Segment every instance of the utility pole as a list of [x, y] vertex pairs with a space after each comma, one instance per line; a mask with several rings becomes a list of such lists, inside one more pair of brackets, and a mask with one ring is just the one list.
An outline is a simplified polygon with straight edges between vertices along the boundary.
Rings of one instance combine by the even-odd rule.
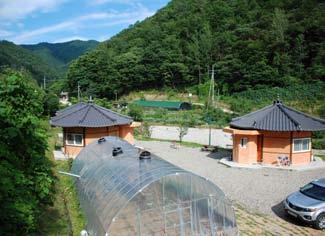
[[114, 90], [115, 96], [115, 101], [117, 104], [118, 99], [118, 95], [117, 90]]
[[214, 89], [215, 84], [214, 71], [214, 64], [212, 67], [212, 71], [210, 84], [209, 91], [208, 100], [208, 104], [207, 105], [209, 109], [209, 106], [214, 107], [215, 93], [215, 87]]
[[[209, 92], [207, 104], [207, 111], [209, 111], [210, 105], [213, 109], [214, 108], [215, 92], [215, 86], [214, 69], [214, 65], [212, 65], [211, 78], [209, 90]], [[209, 146], [211, 146], [211, 116], [210, 118], [209, 113], [207, 113], [207, 117], [206, 118], [209, 130]]]
[[46, 89], [46, 78], [44, 74], [43, 81], [43, 87], [45, 91]]
[[[201, 68], [199, 65], [199, 79], [198, 84], [200, 87], [201, 84]], [[201, 97], [200, 88], [198, 90], [198, 95], [200, 99]]]
[[211, 87], [212, 95], [211, 95], [212, 97], [211, 98], [212, 102], [211, 103], [212, 107], [214, 107], [215, 93], [215, 87], [214, 89], [215, 85], [215, 81], [214, 74], [215, 76], [214, 69], [214, 64], [212, 67], [212, 72], [211, 85], [212, 89]]
[[80, 85], [78, 80], [78, 88], [77, 86], [78, 94], [78, 101], [80, 101]]
[[209, 146], [211, 146], [211, 125], [209, 123]]

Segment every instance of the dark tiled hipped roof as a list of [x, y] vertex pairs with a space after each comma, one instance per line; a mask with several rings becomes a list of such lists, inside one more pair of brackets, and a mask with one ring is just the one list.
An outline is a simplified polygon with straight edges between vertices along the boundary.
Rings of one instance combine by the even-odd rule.
[[276, 131], [314, 131], [325, 130], [325, 120], [319, 119], [306, 114], [284, 105], [283, 105], [281, 101], [275, 101], [273, 105], [269, 106], [257, 111], [248, 114], [237, 118], [234, 118], [230, 124], [230, 127], [234, 128], [243, 129], [261, 130]]
[[109, 126], [131, 124], [133, 120], [130, 117], [119, 114], [110, 110], [96, 105], [91, 102], [85, 103], [81, 102], [79, 103], [57, 112], [55, 117], [51, 117], [50, 124], [54, 126], [65, 127], [105, 127]]

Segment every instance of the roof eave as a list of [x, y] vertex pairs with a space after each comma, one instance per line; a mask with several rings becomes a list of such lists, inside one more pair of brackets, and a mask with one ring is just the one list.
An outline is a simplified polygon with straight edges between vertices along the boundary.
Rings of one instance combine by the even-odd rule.
[[116, 126], [131, 125], [133, 121], [129, 122], [117, 123], [110, 124], [96, 125], [90, 125], [76, 124], [66, 125], [64, 124], [54, 123], [50, 121], [50, 123], [52, 126], [66, 128], [78, 127], [81, 128], [96, 128], [109, 127]]
[[325, 129], [325, 128], [307, 129], [309, 128], [303, 129], [305, 128], [298, 129], [300, 128], [294, 129], [266, 129], [258, 128], [250, 126], [242, 126], [231, 124], [230, 123], [230, 128], [234, 128], [244, 130], [257, 130], [261, 131], [278, 132], [309, 132], [324, 131]]
[[230, 128], [233, 128], [245, 130], [257, 130], [257, 129], [251, 126], [241, 126], [230, 123]]

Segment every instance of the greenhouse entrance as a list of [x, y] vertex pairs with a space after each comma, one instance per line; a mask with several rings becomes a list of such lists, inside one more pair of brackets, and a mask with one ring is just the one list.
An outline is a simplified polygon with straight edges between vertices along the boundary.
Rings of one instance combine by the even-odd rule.
[[[81, 177], [76, 181], [79, 194], [80, 201], [88, 220], [87, 230], [89, 235], [124, 236], [142, 235], [149, 236], [197, 236], [238, 235], [234, 212], [231, 204], [219, 188], [206, 179], [175, 166], [151, 154], [150, 158], [140, 159], [139, 155], [142, 151], [116, 137], [106, 137], [104, 142], [95, 142], [87, 146], [78, 156], [73, 165], [72, 171]], [[112, 152], [117, 146], [123, 150], [120, 155], [113, 156]]]

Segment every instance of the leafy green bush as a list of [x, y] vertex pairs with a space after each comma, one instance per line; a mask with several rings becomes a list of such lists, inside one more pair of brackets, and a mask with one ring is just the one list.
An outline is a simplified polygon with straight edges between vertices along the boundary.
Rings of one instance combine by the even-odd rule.
[[48, 116], [54, 116], [56, 111], [59, 110], [60, 103], [59, 102], [59, 98], [55, 94], [51, 92], [47, 92], [44, 98], [43, 107], [44, 105], [44, 114]]
[[210, 81], [203, 83], [198, 85], [197, 88], [197, 92], [200, 98], [201, 99], [202, 99], [206, 100], [208, 96], [209, 92], [210, 85]]
[[163, 89], [165, 90], [164, 91], [167, 95], [167, 99], [172, 100], [170, 99], [174, 99], [176, 98], [178, 93], [176, 92], [178, 91], [174, 91], [176, 90], [168, 87], [167, 87]]
[[221, 127], [225, 126], [231, 121], [232, 115], [228, 113], [226, 113], [219, 108], [213, 108], [215, 109], [211, 109], [204, 114], [204, 118], [206, 122], [216, 126]]
[[158, 119], [165, 119], [168, 112], [168, 110], [163, 108], [158, 108], [154, 110], [153, 118], [154, 117]]
[[51, 85], [49, 86], [48, 90], [52, 92], [57, 95], [59, 95], [61, 92], [66, 90], [67, 89], [66, 86], [67, 88], [67, 83], [66, 79], [58, 79], [54, 81], [53, 81]]
[[178, 135], [179, 137], [179, 142], [181, 143], [182, 141], [184, 136], [188, 133], [189, 123], [189, 114], [187, 113], [182, 113], [180, 117], [177, 125], [177, 129], [179, 133]]
[[[165, 109], [147, 109], [143, 111], [145, 111], [144, 120], [151, 123], [159, 123], [167, 125], [178, 125], [181, 117], [186, 116], [187, 118], [187, 122], [189, 127], [194, 127], [204, 125], [207, 123], [206, 118], [206, 114], [201, 107], [199, 109], [195, 109], [186, 111], [173, 111]], [[211, 119], [211, 125], [218, 127], [222, 127], [228, 124], [231, 119], [233, 115], [224, 112], [220, 109], [214, 109], [209, 112]]]
[[325, 150], [325, 139], [313, 139], [312, 146], [313, 149], [320, 149]]
[[230, 109], [234, 112], [240, 114], [238, 115], [242, 115], [251, 112], [254, 107], [255, 107], [253, 102], [247, 99], [241, 98], [243, 99], [231, 99], [229, 103], [230, 105]]
[[318, 110], [318, 113], [321, 118], [325, 119], [325, 103], [322, 103]]
[[144, 114], [143, 109], [142, 107], [136, 104], [130, 104], [128, 108], [128, 115], [132, 117], [135, 121], [143, 121]]
[[143, 122], [141, 128], [142, 128], [141, 132], [142, 130], [142, 136], [146, 138], [150, 138], [151, 137], [151, 133], [152, 131], [148, 122]]
[[95, 98], [94, 101], [97, 105], [104, 107], [108, 109], [111, 109], [112, 107], [112, 103], [110, 102], [105, 98]]
[[325, 139], [325, 131], [315, 131], [317, 132], [313, 132], [312, 137], [315, 139]]

